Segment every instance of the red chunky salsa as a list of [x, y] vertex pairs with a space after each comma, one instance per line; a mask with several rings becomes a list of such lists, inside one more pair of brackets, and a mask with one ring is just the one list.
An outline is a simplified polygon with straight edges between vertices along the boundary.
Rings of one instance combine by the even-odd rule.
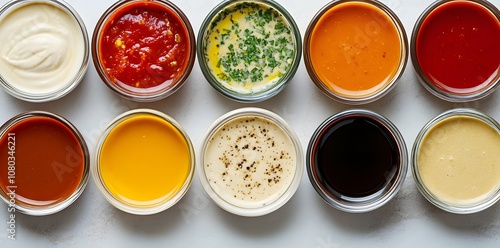
[[189, 45], [188, 32], [179, 17], [168, 8], [158, 4], [149, 2], [132, 4], [126, 6], [116, 11], [109, 19], [103, 29], [100, 41], [99, 52], [105, 71], [111, 80], [122, 87], [149, 88], [161, 85], [162, 88], [168, 87], [176, 83], [187, 67], [190, 52]]

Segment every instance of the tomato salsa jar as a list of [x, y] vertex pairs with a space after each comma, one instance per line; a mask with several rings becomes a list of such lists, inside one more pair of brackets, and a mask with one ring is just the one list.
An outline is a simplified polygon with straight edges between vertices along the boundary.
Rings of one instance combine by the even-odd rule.
[[116, 3], [106, 10], [97, 23], [92, 40], [92, 55], [96, 69], [100, 77], [111, 90], [125, 98], [140, 102], [148, 102], [160, 100], [172, 94], [181, 87], [188, 78], [194, 64], [196, 47], [195, 38], [192, 27], [187, 17], [179, 8], [169, 1], [157, 0], [148, 1], [140, 0], [126, 1], [122, 0]]
[[492, 93], [497, 87], [500, 81], [500, 11], [492, 4], [486, 1], [474, 0], [449, 0], [447, 1], [437, 1], [431, 5], [422, 13], [415, 26], [412, 34], [411, 47], [412, 63], [421, 84], [434, 95], [444, 100], [452, 102], [465, 102], [480, 99]]

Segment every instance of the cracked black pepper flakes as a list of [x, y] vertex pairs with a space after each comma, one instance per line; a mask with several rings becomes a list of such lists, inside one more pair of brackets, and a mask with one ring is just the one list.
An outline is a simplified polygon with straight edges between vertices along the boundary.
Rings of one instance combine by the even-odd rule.
[[269, 204], [279, 198], [287, 189], [293, 180], [296, 169], [296, 155], [293, 143], [285, 131], [273, 121], [266, 118], [254, 116], [236, 118], [227, 122], [215, 132], [206, 149], [204, 165], [206, 176], [211, 186], [218, 195], [229, 203], [243, 207], [257, 207]]

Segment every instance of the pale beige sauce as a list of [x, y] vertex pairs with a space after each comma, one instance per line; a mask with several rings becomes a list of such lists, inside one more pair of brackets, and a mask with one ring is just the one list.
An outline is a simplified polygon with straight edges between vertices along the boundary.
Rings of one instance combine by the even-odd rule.
[[427, 133], [422, 142], [418, 156], [418, 168], [420, 176], [424, 185], [435, 197], [448, 204], [459, 206], [466, 206], [476, 204], [484, 200], [500, 189], [500, 134], [490, 126], [482, 121], [471, 117], [457, 116], [448, 118], [440, 122]]
[[288, 135], [276, 124], [260, 117], [240, 117], [229, 122], [220, 128], [212, 137], [205, 152], [204, 167], [206, 176], [212, 189], [223, 199], [229, 203], [240, 207], [251, 208], [261, 207], [270, 204], [280, 197], [289, 187], [295, 174], [296, 166], [296, 153], [292, 142]]

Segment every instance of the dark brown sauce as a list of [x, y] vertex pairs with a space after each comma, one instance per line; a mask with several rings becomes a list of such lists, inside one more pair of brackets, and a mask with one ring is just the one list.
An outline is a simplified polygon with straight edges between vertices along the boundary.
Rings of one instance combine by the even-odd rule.
[[371, 196], [382, 190], [392, 183], [396, 174], [398, 173], [400, 161], [400, 156], [397, 142], [389, 130], [379, 122], [369, 117], [359, 116], [352, 116], [337, 120], [325, 128], [318, 138], [313, 155], [314, 167], [314, 171], [321, 186], [329, 193], [337, 197], [343, 197], [358, 198]]

